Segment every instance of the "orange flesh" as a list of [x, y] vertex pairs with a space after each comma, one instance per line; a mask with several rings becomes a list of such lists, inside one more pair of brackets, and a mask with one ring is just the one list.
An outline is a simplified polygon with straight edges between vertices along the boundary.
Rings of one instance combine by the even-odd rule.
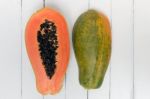
[[[44, 95], [50, 93], [50, 94], [54, 94], [59, 92], [62, 86], [64, 78], [68, 63], [69, 59], [70, 50], [69, 41], [69, 36], [67, 28], [67, 25], [64, 18], [57, 12], [49, 8], [43, 8], [32, 16], [27, 24], [25, 34], [25, 39], [27, 51], [30, 61], [32, 65], [36, 80], [36, 85], [39, 92]], [[38, 43], [37, 40], [37, 32], [40, 28], [40, 24], [44, 22], [45, 19], [47, 19], [54, 22], [57, 28], [58, 47], [57, 52], [58, 53], [56, 57], [57, 62], [56, 63], [56, 68], [55, 73], [51, 79], [48, 78], [45, 71], [44, 67], [42, 63], [42, 60], [40, 56]]]

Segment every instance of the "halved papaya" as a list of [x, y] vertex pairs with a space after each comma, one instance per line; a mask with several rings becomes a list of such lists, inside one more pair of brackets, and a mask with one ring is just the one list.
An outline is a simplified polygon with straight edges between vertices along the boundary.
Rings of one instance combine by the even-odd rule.
[[64, 18], [61, 14], [54, 10], [49, 8], [44, 8], [32, 15], [26, 26], [25, 35], [25, 40], [27, 52], [35, 75], [36, 81], [36, 85], [39, 92], [44, 95], [47, 94], [54, 94], [59, 92], [62, 86], [64, 78], [68, 63], [70, 54], [69, 35], [66, 22]]

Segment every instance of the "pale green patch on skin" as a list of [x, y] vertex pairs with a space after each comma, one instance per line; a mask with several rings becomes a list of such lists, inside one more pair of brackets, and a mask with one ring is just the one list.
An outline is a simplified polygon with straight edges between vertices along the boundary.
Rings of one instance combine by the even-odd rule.
[[101, 85], [103, 81], [109, 62], [111, 54], [111, 34], [106, 32], [105, 26], [103, 20], [104, 16], [103, 18], [97, 11], [93, 10], [89, 10], [81, 15], [76, 22], [73, 29], [73, 42], [74, 50], [75, 54], [79, 69], [79, 79], [80, 83], [84, 88], [88, 89], [92, 89], [99, 88]]

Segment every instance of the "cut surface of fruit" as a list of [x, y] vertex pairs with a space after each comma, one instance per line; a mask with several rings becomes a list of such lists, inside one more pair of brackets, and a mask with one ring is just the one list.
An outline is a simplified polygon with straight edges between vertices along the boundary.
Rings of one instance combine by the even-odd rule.
[[44, 95], [47, 94], [55, 94], [59, 92], [63, 84], [64, 77], [66, 72], [70, 54], [69, 35], [67, 26], [66, 22], [64, 18], [61, 14], [54, 10], [46, 7], [38, 11], [34, 14], [31, 17], [26, 26], [25, 35], [25, 40], [27, 52], [33, 69], [35, 75], [36, 81], [36, 85], [39, 92]]

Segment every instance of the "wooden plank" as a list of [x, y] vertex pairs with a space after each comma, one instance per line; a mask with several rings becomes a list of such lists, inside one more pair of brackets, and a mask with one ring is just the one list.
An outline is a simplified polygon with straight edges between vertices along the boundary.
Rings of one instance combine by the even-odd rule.
[[135, 34], [134, 32], [135, 38], [134, 36], [135, 41], [134, 46], [134, 50], [135, 68], [135, 99], [150, 99], [150, 66], [150, 33], [150, 12], [147, 10], [150, 9], [150, 5], [149, 7], [150, 1], [148, 0], [134, 0], [135, 2], [135, 11], [134, 9], [135, 15], [134, 13], [135, 18], [134, 22], [134, 26]]
[[111, 70], [111, 99], [132, 99], [133, 97], [133, 0], [112, 0], [112, 33], [113, 41], [112, 51]]
[[0, 99], [11, 99], [11, 98], [15, 99], [19, 99], [20, 97], [21, 84], [20, 83], [21, 75], [20, 77], [21, 67], [21, 46], [20, 40], [21, 41], [20, 37], [22, 35], [20, 34], [21, 28], [20, 24], [21, 22], [21, 14], [20, 1], [18, 0], [12, 1], [8, 0], [4, 0], [4, 1], [0, 3], [0, 13], [1, 11], [0, 20], [0, 28], [1, 26], [0, 33], [1, 33], [0, 40], [0, 60], [0, 79], [1, 77], [0, 86], [0, 90], [1, 96], [0, 94]]
[[[110, 87], [109, 89], [110, 85], [109, 87], [110, 77], [110, 66], [111, 66], [110, 64], [106, 73], [105, 78], [102, 85], [99, 89], [91, 90], [89, 92], [89, 99], [109, 99], [109, 91]], [[100, 12], [104, 13], [109, 19], [110, 23], [111, 23], [111, 0], [90, 0], [90, 5], [88, 6], [92, 9], [95, 9]]]
[[[45, 1], [45, 6], [48, 7], [52, 8], [58, 11], [63, 14], [62, 11], [63, 9], [62, 9], [63, 7], [62, 6], [63, 5], [64, 0], [61, 0], [61, 1], [60, 0], [47, 0]], [[44, 99], [50, 99], [51, 98], [51, 99], [65, 99], [65, 80], [64, 80], [64, 83], [63, 86], [59, 93], [55, 94], [55, 95], [47, 95], [47, 96], [44, 96]], [[61, 4], [62, 4], [62, 5]], [[62, 7], [62, 8], [61, 7]], [[61, 9], [61, 10], [60, 10]]]
[[79, 83], [78, 72], [78, 68], [74, 54], [72, 44], [72, 32], [73, 26], [78, 17], [84, 12], [87, 11], [88, 7], [88, 0], [73, 0], [75, 1], [67, 0], [63, 0], [65, 1], [64, 3], [68, 5], [64, 5], [64, 6], [66, 13], [65, 15], [67, 19], [70, 33], [70, 41], [71, 51], [70, 60], [69, 67], [67, 72], [66, 81], [66, 99], [87, 99], [87, 92]]
[[36, 84], [34, 75], [29, 59], [27, 55], [27, 51], [26, 53], [24, 34], [25, 35], [24, 33], [26, 25], [28, 21], [32, 14], [36, 12], [38, 10], [43, 7], [43, 0], [22, 0], [22, 29], [23, 27], [22, 36], [22, 99], [42, 99], [42, 98], [41, 94], [39, 94], [36, 88]]
[[[46, 3], [47, 6], [52, 7], [62, 13], [66, 19], [67, 23], [68, 23], [68, 27], [70, 34], [70, 43], [71, 49], [70, 62], [68, 68], [66, 79], [65, 85], [66, 85], [64, 89], [61, 90], [61, 94], [60, 92], [58, 97], [57, 95], [54, 99], [60, 99], [60, 95], [61, 97], [61, 99], [86, 99], [87, 97], [86, 92], [87, 91], [83, 89], [80, 85], [78, 79], [78, 70], [76, 62], [73, 51], [72, 46], [72, 39], [71, 41], [72, 34], [72, 30], [74, 23], [79, 15], [83, 12], [87, 10], [88, 8], [88, 1], [86, 0], [79, 1], [77, 0], [72, 1], [68, 0], [51, 0], [53, 1], [47, 0]], [[45, 99], [48, 99], [52, 96], [49, 96]]]

